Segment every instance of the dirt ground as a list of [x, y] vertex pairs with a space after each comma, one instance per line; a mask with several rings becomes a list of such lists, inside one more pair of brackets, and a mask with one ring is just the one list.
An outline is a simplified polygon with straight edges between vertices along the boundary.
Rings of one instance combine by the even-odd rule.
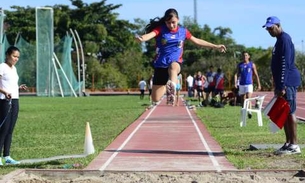
[[217, 183], [221, 182], [228, 183], [241, 183], [239, 182], [248, 183], [292, 183], [305, 182], [305, 172], [301, 170], [299, 171], [291, 170], [283, 171], [285, 170], [272, 171], [268, 170], [264, 171], [260, 170], [258, 171], [239, 171], [217, 172], [146, 172], [82, 172], [72, 172], [68, 171], [56, 172], [49, 171], [35, 172], [29, 172], [25, 171], [16, 175], [2, 179], [0, 182], [7, 183]]

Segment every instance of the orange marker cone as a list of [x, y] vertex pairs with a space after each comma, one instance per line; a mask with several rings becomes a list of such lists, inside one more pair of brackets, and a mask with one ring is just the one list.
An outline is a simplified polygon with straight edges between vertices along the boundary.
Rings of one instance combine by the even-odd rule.
[[88, 155], [93, 154], [94, 154], [95, 150], [94, 148], [93, 141], [90, 128], [89, 122], [87, 122], [86, 125], [85, 139], [84, 148], [84, 154]]

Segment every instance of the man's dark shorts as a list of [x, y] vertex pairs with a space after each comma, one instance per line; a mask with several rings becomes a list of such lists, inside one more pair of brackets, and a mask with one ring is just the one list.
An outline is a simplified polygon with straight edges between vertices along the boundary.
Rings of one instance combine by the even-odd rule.
[[287, 87], [285, 92], [286, 92], [285, 96], [284, 96], [288, 103], [289, 103], [290, 109], [290, 114], [294, 114], [296, 110], [296, 101], [297, 87]]

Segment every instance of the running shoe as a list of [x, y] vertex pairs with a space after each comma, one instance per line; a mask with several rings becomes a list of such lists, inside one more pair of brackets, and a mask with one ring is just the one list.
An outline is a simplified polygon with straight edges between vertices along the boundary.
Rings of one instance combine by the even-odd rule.
[[176, 88], [175, 84], [170, 80], [169, 79], [166, 85], [166, 91], [168, 99], [168, 101], [170, 104], [174, 104], [175, 100]]
[[281, 154], [285, 154], [289, 155], [294, 154], [300, 154], [301, 152], [301, 150], [299, 146], [297, 145], [291, 145], [291, 144], [285, 149], [287, 150], [281, 151]]
[[172, 104], [170, 93], [167, 92], [167, 103], [165, 104], [170, 105]]
[[169, 80], [166, 85], [166, 96], [167, 102], [166, 103], [168, 106], [171, 102], [171, 92], [170, 94], [171, 89], [171, 85], [169, 84]]
[[9, 156], [5, 156], [7, 157], [4, 157], [5, 161], [5, 164], [8, 165], [15, 165], [20, 164], [20, 162], [13, 159]]
[[283, 150], [284, 152], [289, 146], [289, 144], [285, 143], [284, 144], [284, 145], [273, 153], [276, 155], [278, 155], [283, 154]]

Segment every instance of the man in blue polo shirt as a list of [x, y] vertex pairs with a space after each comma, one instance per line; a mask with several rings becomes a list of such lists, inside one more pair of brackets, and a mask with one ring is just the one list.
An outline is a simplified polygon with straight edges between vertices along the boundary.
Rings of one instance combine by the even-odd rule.
[[263, 26], [268, 32], [271, 36], [276, 38], [276, 42], [273, 49], [272, 53], [271, 68], [275, 89], [275, 95], [279, 97], [284, 97], [289, 104], [290, 108], [290, 113], [288, 117], [284, 126], [286, 141], [284, 145], [274, 153], [277, 154], [297, 154], [301, 153], [300, 147], [297, 144], [297, 125], [295, 113], [296, 109], [296, 97], [297, 89], [301, 82], [300, 73], [295, 65], [295, 50], [290, 35], [283, 31], [279, 18], [272, 16], [267, 18], [266, 22]]

